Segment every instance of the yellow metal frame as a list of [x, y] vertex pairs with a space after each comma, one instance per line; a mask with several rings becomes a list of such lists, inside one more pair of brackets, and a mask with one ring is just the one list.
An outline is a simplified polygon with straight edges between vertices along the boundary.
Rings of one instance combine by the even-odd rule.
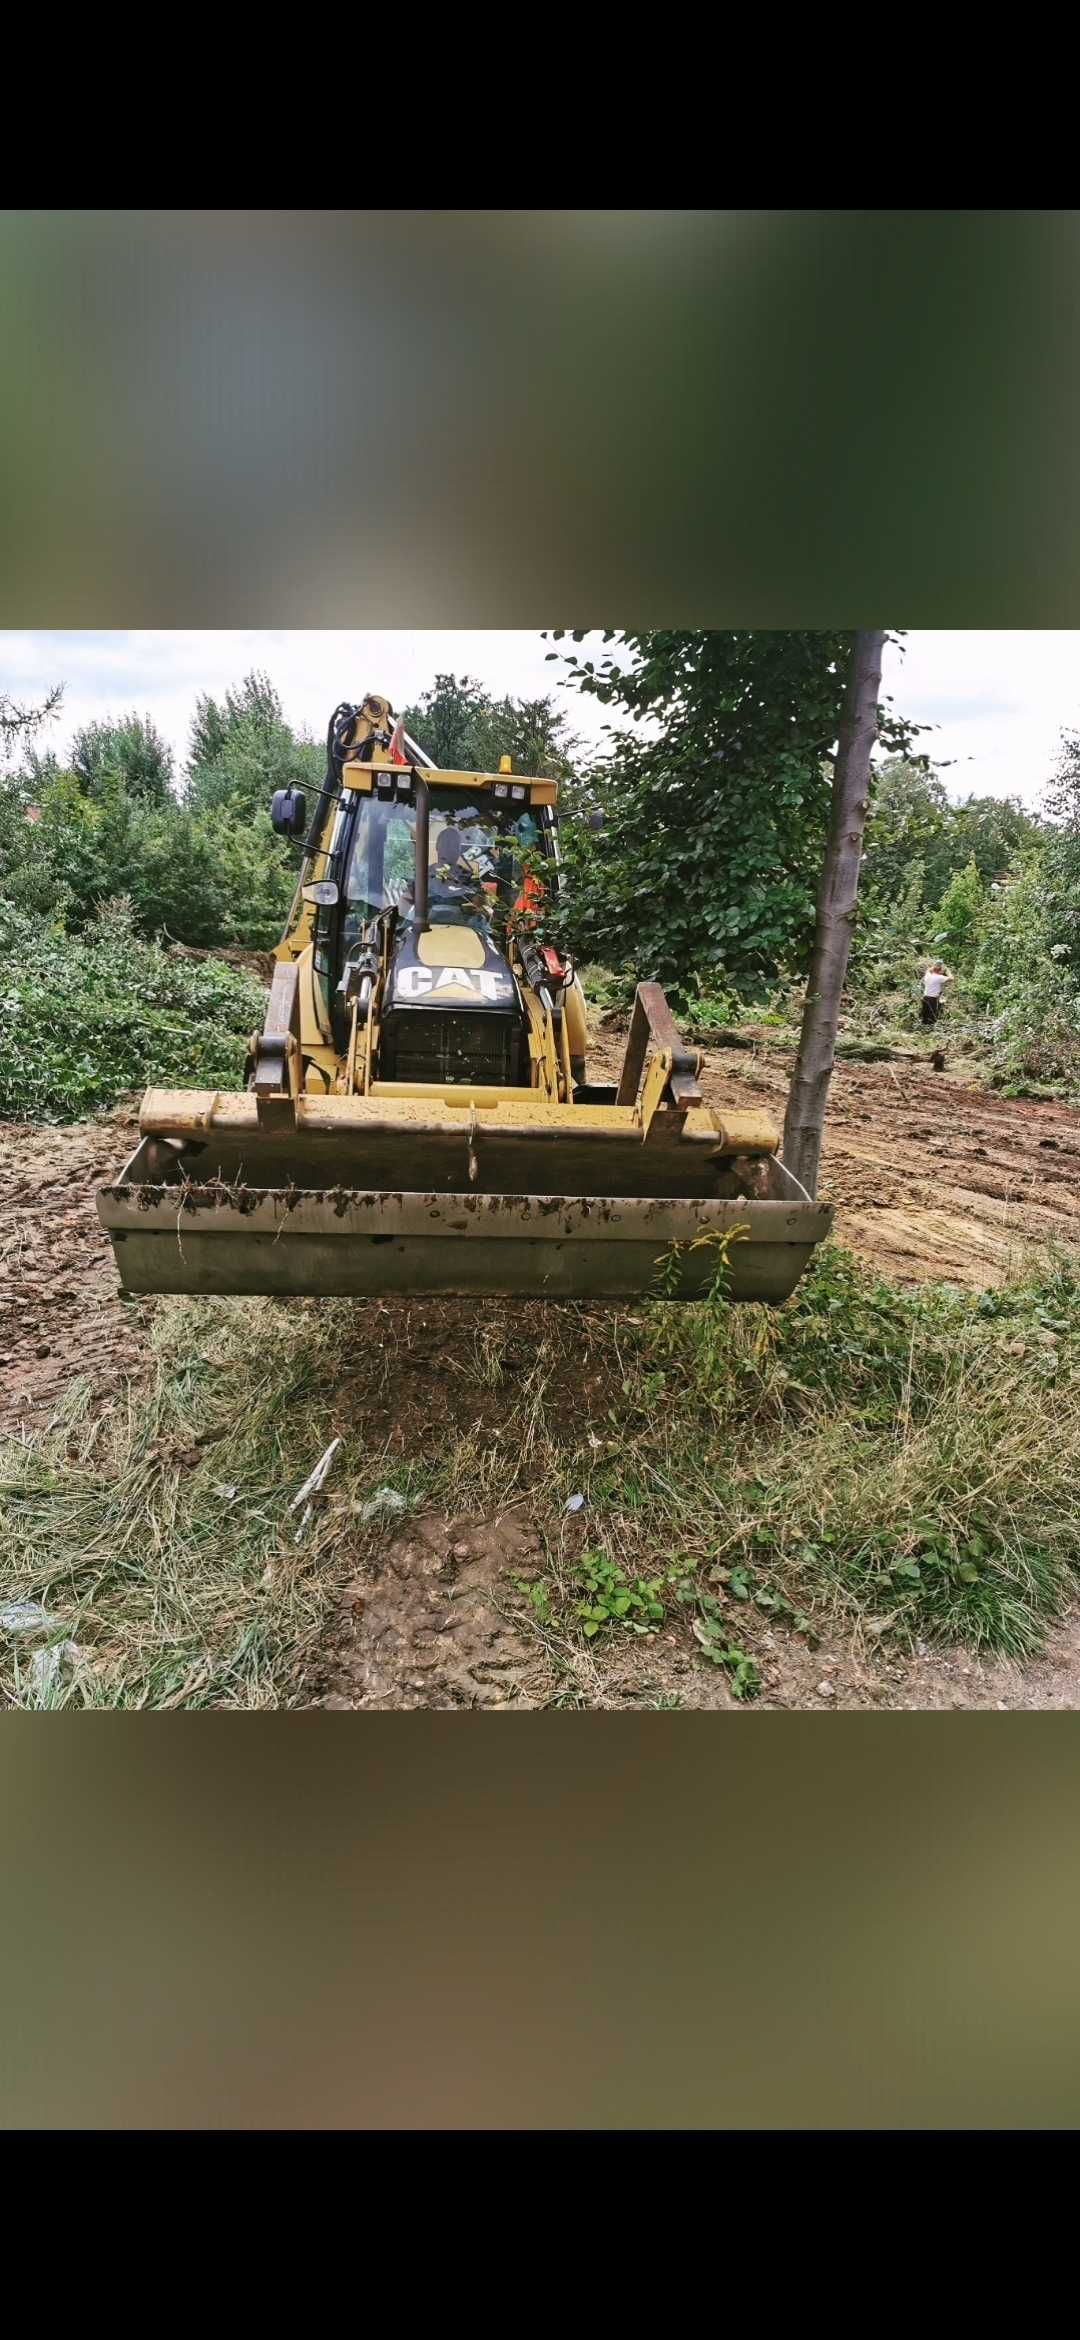
[[388, 770], [400, 778], [408, 772], [426, 779], [431, 787], [466, 794], [510, 786], [524, 788], [529, 804], [556, 806], [559, 796], [559, 784], [553, 780], [540, 779], [504, 772], [494, 773], [424, 767], [400, 763], [377, 751], [368, 761], [349, 760], [342, 767], [341, 788], [354, 792], [372, 794], [375, 773]]
[[[460, 1127], [462, 1115], [527, 1135], [533, 1127], [580, 1137], [635, 1133], [643, 1144], [659, 1129], [711, 1142], [719, 1153], [775, 1153], [780, 1139], [771, 1119], [753, 1111], [720, 1116], [704, 1110], [693, 1074], [699, 1059], [683, 1050], [662, 995], [654, 985], [640, 987], [617, 1105], [574, 1105], [574, 1063], [584, 1060], [587, 1046], [586, 1004], [577, 979], [566, 989], [558, 1022], [527, 979], [511, 935], [509, 954], [527, 1017], [529, 1086], [510, 1089], [383, 1081], [376, 1078], [387, 953], [384, 931], [382, 963], [364, 1019], [354, 1009], [345, 1055], [338, 1053], [314, 965], [314, 908], [298, 889], [287, 929], [275, 956], [298, 966], [290, 1047], [290, 1095], [273, 1098], [264, 1092], [260, 1112], [243, 1096], [205, 1099], [199, 1094], [149, 1092], [144, 1127], [164, 1134], [206, 1127], [205, 1113], [222, 1133], [281, 1125], [282, 1111], [294, 1115], [294, 1125], [327, 1131], [373, 1126], [435, 1131]], [[530, 804], [556, 805], [558, 782], [511, 774], [508, 757], [498, 773], [422, 768], [429, 786], [464, 795], [511, 785], [524, 788]], [[381, 771], [416, 778], [422, 767], [394, 762], [380, 744], [367, 759], [350, 753], [342, 769], [342, 789], [370, 794]], [[389, 702], [373, 693], [365, 699], [349, 745], [353, 750], [386, 734], [394, 721]], [[315, 857], [330, 852], [341, 809], [337, 794], [322, 825]], [[297, 1070], [302, 1066], [304, 1089], [298, 1093]]]
[[[341, 831], [344, 791], [372, 792], [381, 772], [420, 775], [383, 752], [393, 719], [387, 700], [369, 694], [353, 724], [342, 774], [303, 869], [280, 945], [264, 1030], [254, 1038], [252, 1087], [238, 1092], [150, 1089], [141, 1103], [141, 1143], [118, 1184], [98, 1197], [127, 1289], [254, 1293], [538, 1294], [549, 1299], [655, 1296], [658, 1267], [664, 1266], [663, 1296], [690, 1299], [711, 1288], [722, 1243], [734, 1299], [782, 1301], [831, 1221], [774, 1162], [780, 1135], [768, 1114], [707, 1108], [699, 1088], [700, 1052], [685, 1047], [659, 984], [638, 985], [615, 1102], [574, 1104], [574, 1079], [587, 1057], [587, 1007], [575, 976], [557, 1006], [519, 926], [505, 947], [527, 1020], [528, 1084], [512, 1087], [377, 1079], [389, 953], [386, 920], [366, 1011], [353, 1004], [345, 1049], [339, 1052], [315, 964], [315, 908], [302, 889]], [[507, 783], [507, 757], [499, 774], [425, 769], [427, 786], [469, 796]], [[530, 804], [555, 805], [556, 781], [513, 778]]]
[[[375, 1082], [370, 1095], [314, 1096], [308, 1093], [281, 1099], [298, 1130], [320, 1135], [360, 1135], [392, 1128], [450, 1134], [460, 1129], [463, 1114], [480, 1114], [488, 1127], [528, 1135], [539, 1132], [576, 1137], [647, 1137], [659, 1118], [653, 1113], [647, 1125], [640, 1101], [634, 1106], [565, 1104], [551, 1101], [531, 1091]], [[236, 1138], [257, 1138], [261, 1127], [257, 1098], [249, 1091], [222, 1092], [151, 1089], [143, 1100], [139, 1126], [143, 1135], [203, 1137], [212, 1132]], [[699, 1106], [681, 1114], [663, 1114], [687, 1141], [708, 1142], [718, 1156], [777, 1152], [780, 1137], [770, 1117], [756, 1108], [730, 1112]]]

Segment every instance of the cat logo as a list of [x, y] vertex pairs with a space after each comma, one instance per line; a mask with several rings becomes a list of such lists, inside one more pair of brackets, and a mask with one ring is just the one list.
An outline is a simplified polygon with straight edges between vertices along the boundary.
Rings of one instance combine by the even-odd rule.
[[395, 978], [395, 997], [407, 1000], [415, 1000], [432, 994], [451, 993], [491, 1002], [508, 1001], [513, 997], [513, 983], [509, 976], [486, 968], [478, 971], [455, 967], [432, 968], [419, 965], [402, 968]]

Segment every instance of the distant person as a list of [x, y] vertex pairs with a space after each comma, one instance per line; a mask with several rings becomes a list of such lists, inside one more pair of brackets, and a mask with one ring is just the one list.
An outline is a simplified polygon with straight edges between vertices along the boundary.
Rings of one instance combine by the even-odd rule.
[[954, 979], [941, 961], [934, 961], [928, 968], [922, 980], [921, 1021], [924, 1026], [932, 1026], [939, 1020], [945, 988]]

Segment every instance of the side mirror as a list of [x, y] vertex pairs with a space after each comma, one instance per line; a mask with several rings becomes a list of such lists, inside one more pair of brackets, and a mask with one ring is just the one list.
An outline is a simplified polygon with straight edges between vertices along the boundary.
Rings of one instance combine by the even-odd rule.
[[303, 899], [321, 907], [330, 907], [337, 903], [339, 896], [338, 884], [332, 880], [321, 880], [306, 884], [302, 889]]
[[306, 795], [303, 789], [290, 786], [274, 792], [271, 807], [272, 826], [277, 834], [293, 837], [301, 835], [306, 825], [307, 814]]
[[605, 816], [602, 809], [597, 808], [590, 813], [588, 823], [589, 828], [595, 832], [603, 828], [605, 824]]

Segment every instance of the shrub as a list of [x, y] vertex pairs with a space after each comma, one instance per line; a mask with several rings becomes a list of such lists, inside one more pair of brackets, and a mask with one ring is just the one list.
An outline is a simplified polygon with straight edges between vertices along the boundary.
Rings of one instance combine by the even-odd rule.
[[248, 1037], [261, 1024], [265, 1005], [261, 986], [247, 973], [216, 962], [177, 961], [137, 934], [129, 903], [109, 903], [81, 936], [67, 936], [56, 923], [0, 904], [0, 946], [5, 964], [0, 990], [0, 1114], [61, 1122], [109, 1105], [126, 1092], [156, 1083], [213, 1088], [235, 1086], [241, 1081]]
[[977, 865], [973, 859], [952, 878], [942, 897], [934, 916], [934, 945], [946, 950], [962, 964], [971, 962], [977, 946], [981, 915], [986, 898]]

